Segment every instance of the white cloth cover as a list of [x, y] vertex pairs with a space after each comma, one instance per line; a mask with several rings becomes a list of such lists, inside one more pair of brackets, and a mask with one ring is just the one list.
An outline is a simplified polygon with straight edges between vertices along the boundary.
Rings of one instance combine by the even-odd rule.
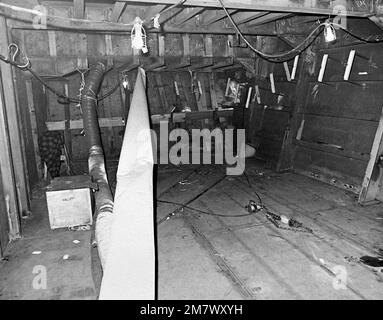
[[117, 181], [110, 244], [104, 270], [99, 299], [104, 300], [151, 300], [155, 298], [155, 250], [153, 204], [153, 153], [146, 93], [145, 71], [139, 67], [126, 127], [117, 173]]

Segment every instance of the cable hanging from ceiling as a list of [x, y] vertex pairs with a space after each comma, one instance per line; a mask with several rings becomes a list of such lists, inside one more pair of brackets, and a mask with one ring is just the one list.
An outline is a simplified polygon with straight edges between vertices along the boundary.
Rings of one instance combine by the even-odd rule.
[[255, 48], [246, 38], [241, 31], [224, 4], [222, 0], [217, 0], [220, 4], [237, 33], [248, 46], [250, 49], [263, 58], [272, 62], [282, 62], [290, 60], [308, 48], [317, 38], [321, 33], [322, 29], [326, 32], [330, 29], [332, 30], [333, 40], [335, 40], [334, 37], [336, 38], [334, 26], [342, 30], [357, 39], [364, 42], [369, 43], [376, 43], [383, 42], [383, 39], [377, 39], [373, 40], [365, 39], [363, 37], [356, 35], [341, 25], [330, 21], [329, 19], [324, 22], [319, 24], [302, 42], [292, 49], [288, 51], [282, 53], [276, 54], [268, 54], [261, 51]]
[[[68, 97], [68, 96], [64, 94], [59, 92], [51, 86], [37, 73], [31, 68], [31, 63], [29, 58], [25, 54], [24, 62], [18, 62], [17, 58], [20, 52], [18, 45], [12, 42], [8, 47], [8, 58], [0, 54], [0, 60], [17, 68], [23, 71], [28, 71], [36, 79], [50, 91], [56, 95], [60, 99], [59, 102], [63, 104], [72, 103], [76, 104], [80, 103], [80, 99]], [[120, 86], [120, 81], [113, 88], [101, 96], [97, 97], [97, 102], [105, 99], [115, 92]]]

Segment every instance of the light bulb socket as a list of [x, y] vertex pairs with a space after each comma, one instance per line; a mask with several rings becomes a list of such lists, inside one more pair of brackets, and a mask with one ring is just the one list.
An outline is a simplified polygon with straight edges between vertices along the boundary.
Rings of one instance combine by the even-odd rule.
[[332, 42], [336, 40], [336, 33], [335, 29], [331, 23], [332, 22], [327, 21], [325, 22], [324, 35], [325, 41], [328, 43]]

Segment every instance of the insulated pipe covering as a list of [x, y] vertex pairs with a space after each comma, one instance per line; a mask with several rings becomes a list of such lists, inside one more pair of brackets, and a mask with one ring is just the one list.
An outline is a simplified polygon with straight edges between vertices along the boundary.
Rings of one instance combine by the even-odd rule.
[[85, 134], [88, 140], [89, 148], [89, 154], [88, 163], [89, 173], [92, 178], [98, 185], [98, 189], [95, 194], [95, 239], [97, 243], [98, 251], [101, 263], [104, 269], [109, 243], [110, 229], [112, 221], [113, 205], [113, 198], [107, 177], [105, 166], [105, 161], [103, 149], [101, 143], [100, 127], [99, 126], [97, 112], [97, 94], [103, 79], [106, 68], [104, 64], [100, 62], [91, 67], [81, 98], [82, 106], [83, 119]]

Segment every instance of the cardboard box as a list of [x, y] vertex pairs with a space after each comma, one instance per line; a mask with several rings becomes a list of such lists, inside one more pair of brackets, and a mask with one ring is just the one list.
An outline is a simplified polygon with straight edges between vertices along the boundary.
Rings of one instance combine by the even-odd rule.
[[90, 225], [93, 223], [92, 214], [92, 194], [91, 190], [92, 182], [90, 176], [85, 175], [81, 176], [72, 176], [55, 178], [47, 188], [46, 195], [50, 225], [51, 229], [73, 227], [83, 225]]

